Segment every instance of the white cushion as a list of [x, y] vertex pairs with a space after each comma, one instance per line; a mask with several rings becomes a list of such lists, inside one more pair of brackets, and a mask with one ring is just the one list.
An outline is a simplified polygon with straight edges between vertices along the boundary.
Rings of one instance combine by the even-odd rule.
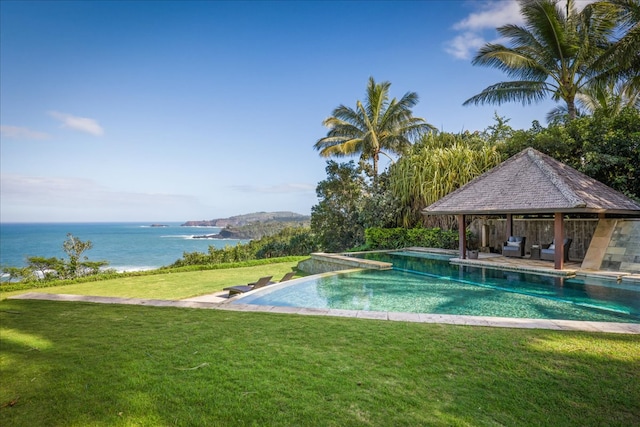
[[520, 242], [516, 242], [508, 241], [507, 244], [507, 246], [514, 247], [518, 247], [520, 246]]

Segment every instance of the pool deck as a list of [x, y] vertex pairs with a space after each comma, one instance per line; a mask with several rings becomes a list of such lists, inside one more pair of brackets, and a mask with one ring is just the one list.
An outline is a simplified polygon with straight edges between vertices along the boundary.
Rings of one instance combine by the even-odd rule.
[[532, 273], [569, 277], [578, 276], [589, 277], [627, 282], [640, 284], [640, 275], [623, 272], [583, 269], [580, 262], [570, 261], [564, 263], [564, 268], [561, 270], [554, 269], [554, 264], [550, 261], [531, 259], [527, 257], [521, 258], [504, 257], [498, 254], [490, 254], [480, 253], [477, 260], [454, 258], [449, 261], [453, 264], [464, 265]]
[[32, 292], [9, 298], [17, 299], [83, 302], [109, 304], [119, 304], [164, 307], [174, 307], [200, 309], [211, 309], [246, 312], [261, 312], [303, 315], [330, 316], [392, 321], [447, 324], [454, 325], [554, 330], [563, 331], [580, 331], [631, 334], [640, 334], [640, 324], [632, 323], [599, 322], [583, 321], [509, 318], [457, 315], [410, 313], [368, 311], [267, 306], [244, 304], [230, 304], [226, 291], [177, 301], [173, 300], [166, 300], [89, 296], [62, 294], [52, 294]]

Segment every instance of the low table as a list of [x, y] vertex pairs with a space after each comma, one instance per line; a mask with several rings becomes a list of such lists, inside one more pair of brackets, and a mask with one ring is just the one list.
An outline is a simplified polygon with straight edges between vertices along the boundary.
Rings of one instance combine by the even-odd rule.
[[533, 245], [531, 246], [530, 255], [530, 259], [538, 259], [538, 261], [541, 257], [541, 249], [539, 245]]

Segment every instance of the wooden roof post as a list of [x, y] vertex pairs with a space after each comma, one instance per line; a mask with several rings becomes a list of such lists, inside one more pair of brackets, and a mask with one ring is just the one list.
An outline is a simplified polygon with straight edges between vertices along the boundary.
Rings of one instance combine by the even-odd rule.
[[508, 240], [509, 237], [513, 235], [512, 233], [513, 225], [513, 215], [511, 214], [507, 214], [506, 217], [506, 234], [505, 241]]
[[460, 259], [466, 259], [466, 236], [465, 215], [463, 214], [457, 215], [459, 232], [459, 249]]
[[564, 261], [564, 229], [563, 214], [557, 211], [554, 215], [554, 242], [555, 246], [554, 263], [554, 268], [558, 270], [562, 270]]

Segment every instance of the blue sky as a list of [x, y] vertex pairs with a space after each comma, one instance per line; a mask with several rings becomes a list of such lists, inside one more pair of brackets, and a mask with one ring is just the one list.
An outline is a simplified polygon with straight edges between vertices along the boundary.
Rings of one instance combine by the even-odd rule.
[[181, 221], [216, 218], [251, 212], [285, 210], [308, 214], [317, 201], [315, 186], [326, 177], [325, 164], [312, 145], [327, 133], [321, 122], [340, 104], [351, 106], [364, 97], [368, 77], [391, 82], [391, 96], [400, 97], [409, 90], [419, 93], [420, 102], [413, 112], [443, 131], [482, 130], [493, 123], [493, 113], [510, 118], [513, 128], [529, 128], [533, 119], [545, 124], [545, 115], [554, 105], [552, 101], [527, 107], [516, 104], [462, 107], [463, 102], [489, 85], [507, 79], [500, 71], [471, 66], [471, 57], [484, 42], [497, 40], [496, 27], [506, 23], [521, 23], [516, 2], [511, 0], [491, 1], [258, 2], [10, 1], [0, 1], [0, 122], [2, 129], [0, 149], [0, 222], [123, 221]]

